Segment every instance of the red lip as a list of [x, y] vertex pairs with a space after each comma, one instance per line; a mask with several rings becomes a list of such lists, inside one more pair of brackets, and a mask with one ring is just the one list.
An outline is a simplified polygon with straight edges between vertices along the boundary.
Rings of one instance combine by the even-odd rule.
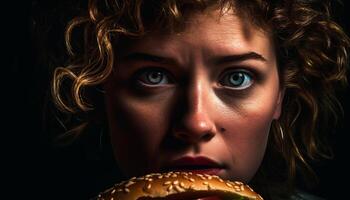
[[190, 171], [196, 173], [217, 174], [224, 168], [224, 166], [211, 159], [207, 157], [202, 156], [194, 157], [186, 156], [172, 161], [165, 165], [164, 170], [167, 171]]

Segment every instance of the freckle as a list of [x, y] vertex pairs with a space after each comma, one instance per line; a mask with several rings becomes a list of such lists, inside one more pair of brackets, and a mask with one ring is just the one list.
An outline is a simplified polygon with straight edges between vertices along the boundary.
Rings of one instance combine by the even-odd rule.
[[226, 131], [226, 129], [224, 128], [220, 128], [221, 133], [222, 132]]

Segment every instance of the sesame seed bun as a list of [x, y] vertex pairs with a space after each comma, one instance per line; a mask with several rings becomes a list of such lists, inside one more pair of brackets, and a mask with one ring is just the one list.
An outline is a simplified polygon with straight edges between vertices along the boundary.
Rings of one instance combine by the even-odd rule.
[[219, 177], [214, 175], [199, 174], [188, 172], [170, 172], [166, 173], [159, 173], [149, 174], [138, 178], [134, 177], [129, 180], [120, 183], [98, 195], [97, 199], [101, 200], [178, 200], [193, 199], [202, 198], [210, 196], [216, 196], [222, 199], [239, 200], [264, 200], [261, 196], [253, 191], [249, 186], [237, 181], [233, 181], [223, 180]]

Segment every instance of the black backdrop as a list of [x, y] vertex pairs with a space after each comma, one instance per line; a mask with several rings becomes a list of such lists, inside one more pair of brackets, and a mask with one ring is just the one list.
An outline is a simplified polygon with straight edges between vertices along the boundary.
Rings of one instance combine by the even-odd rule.
[[[9, 195], [17, 197], [29, 196], [38, 199], [88, 199], [103, 189], [111, 185], [115, 180], [116, 175], [113, 171], [114, 163], [110, 160], [88, 155], [84, 150], [86, 143], [78, 143], [74, 147], [64, 148], [52, 148], [47, 130], [43, 125], [44, 108], [46, 104], [45, 97], [47, 93], [50, 70], [62, 58], [58, 57], [47, 57], [51, 55], [59, 56], [58, 52], [62, 50], [62, 45], [59, 45], [63, 38], [63, 25], [72, 14], [79, 11], [75, 5], [79, 1], [38, 0], [26, 3], [18, 2], [8, 2], [3, 7], [1, 29], [4, 34], [2, 50], [3, 61], [2, 72], [3, 87], [1, 100], [5, 100], [3, 107], [4, 125], [2, 130], [4, 152], [3, 169], [6, 185], [5, 196]], [[341, 98], [345, 111], [345, 118], [342, 125], [336, 129], [333, 144], [335, 155], [335, 159], [314, 165], [320, 178], [320, 185], [313, 192], [328, 199], [334, 199], [334, 192], [340, 188], [346, 190], [346, 185], [335, 184], [339, 181], [349, 176], [347, 160], [348, 156], [348, 143], [347, 136], [350, 132], [350, 108], [349, 89]], [[338, 15], [335, 19], [343, 25], [349, 34], [350, 18], [345, 17], [350, 7], [348, 2], [344, 2], [344, 6], [337, 6], [335, 10]]]

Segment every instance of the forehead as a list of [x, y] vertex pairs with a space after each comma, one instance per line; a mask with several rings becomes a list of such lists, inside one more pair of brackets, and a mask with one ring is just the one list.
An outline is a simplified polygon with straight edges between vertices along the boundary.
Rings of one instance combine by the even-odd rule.
[[211, 9], [204, 12], [195, 12], [188, 16], [184, 23], [183, 28], [179, 31], [170, 33], [163, 30], [155, 30], [137, 39], [127, 39], [122, 41], [120, 46], [123, 52], [132, 50], [139, 51], [156, 51], [156, 53], [161, 55], [165, 50], [170, 51], [188, 51], [191, 49], [182, 49], [183, 46], [192, 48], [196, 48], [209, 51], [206, 53], [243, 53], [246, 51], [257, 51], [264, 54], [265, 49], [270, 50], [269, 46], [273, 46], [271, 42], [271, 36], [270, 32], [255, 25], [249, 20], [238, 15], [231, 9], [229, 10]]
[[[245, 18], [236, 12], [232, 9], [228, 9], [224, 10], [214, 9], [216, 10], [208, 10], [205, 12], [196, 12], [189, 16], [184, 25], [184, 29], [176, 34], [178, 36], [182, 36], [186, 37], [190, 39], [197, 39], [198, 36], [205, 36], [205, 39], [210, 39], [216, 40], [225, 39], [225, 42], [230, 42], [226, 39], [231, 38], [234, 40], [240, 40], [245, 41], [254, 40], [254, 36], [265, 37], [270, 37], [269, 31], [257, 26], [251, 22], [250, 18]], [[228, 45], [234, 45], [233, 43]]]

